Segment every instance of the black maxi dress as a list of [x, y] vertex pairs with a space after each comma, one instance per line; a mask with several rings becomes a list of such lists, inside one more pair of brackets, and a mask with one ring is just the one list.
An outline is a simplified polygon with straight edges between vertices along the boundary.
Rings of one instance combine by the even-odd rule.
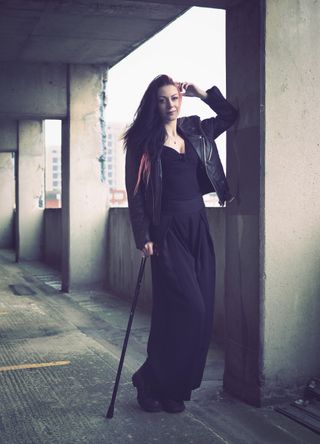
[[141, 369], [143, 376], [149, 384], [156, 399], [190, 400], [192, 390], [200, 386], [202, 379], [212, 331], [215, 277], [215, 265], [214, 250], [203, 201], [198, 182], [200, 163], [198, 156], [192, 145], [185, 141], [185, 154], [180, 154], [172, 148], [163, 146], [161, 154], [163, 184], [161, 218], [159, 226], [151, 226], [152, 238], [157, 247], [158, 254], [151, 256], [151, 262], [153, 293], [153, 305], [146, 360]]

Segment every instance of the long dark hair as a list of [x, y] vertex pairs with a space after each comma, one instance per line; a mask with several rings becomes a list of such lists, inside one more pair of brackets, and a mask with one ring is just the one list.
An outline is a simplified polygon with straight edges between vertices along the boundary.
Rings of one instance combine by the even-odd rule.
[[124, 149], [137, 150], [141, 153], [141, 157], [137, 180], [135, 188], [136, 193], [142, 178], [146, 185], [149, 180], [151, 168], [151, 163], [156, 156], [165, 139], [165, 132], [164, 125], [158, 110], [158, 89], [163, 86], [170, 85], [176, 86], [179, 94], [180, 92], [177, 82], [167, 75], [162, 74], [156, 77], [148, 86], [143, 96], [135, 115], [132, 123], [123, 136], [124, 144]]

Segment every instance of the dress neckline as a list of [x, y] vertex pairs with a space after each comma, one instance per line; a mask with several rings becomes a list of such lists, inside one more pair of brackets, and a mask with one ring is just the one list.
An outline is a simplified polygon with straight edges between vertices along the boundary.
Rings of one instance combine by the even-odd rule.
[[163, 145], [163, 147], [169, 149], [173, 151], [180, 156], [182, 156], [186, 154], [186, 145], [185, 148], [185, 152], [183, 153], [178, 152], [177, 150], [173, 148], [166, 145]]

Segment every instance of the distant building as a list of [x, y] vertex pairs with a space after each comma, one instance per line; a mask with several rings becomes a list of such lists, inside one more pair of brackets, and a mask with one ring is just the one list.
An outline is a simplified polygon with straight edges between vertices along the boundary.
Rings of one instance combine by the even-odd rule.
[[46, 208], [61, 208], [61, 191], [62, 187], [61, 168], [61, 147], [58, 145], [50, 145], [46, 147], [46, 164], [45, 177], [46, 191], [45, 196], [46, 204]]
[[114, 122], [108, 122], [106, 129], [106, 161], [105, 168], [106, 180], [109, 187], [110, 195], [110, 206], [120, 207], [127, 206], [127, 198], [125, 186], [125, 153], [124, 153], [122, 137], [127, 125], [126, 123]]

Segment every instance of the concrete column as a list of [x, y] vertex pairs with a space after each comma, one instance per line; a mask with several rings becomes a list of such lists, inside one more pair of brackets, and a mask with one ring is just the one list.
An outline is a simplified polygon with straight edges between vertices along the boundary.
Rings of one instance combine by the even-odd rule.
[[17, 146], [18, 140], [18, 123], [16, 120], [0, 119], [0, 152], [16, 152], [18, 149], [18, 144]]
[[15, 248], [14, 229], [14, 217], [15, 195], [14, 163], [12, 157], [12, 153], [17, 152], [17, 141], [18, 137], [17, 130], [17, 120], [0, 119], [0, 202], [0, 248]]
[[44, 186], [44, 140], [43, 125], [42, 121], [31, 120], [19, 121], [18, 145], [19, 143], [18, 166], [17, 191], [17, 260], [40, 260], [42, 257], [43, 235]]
[[0, 153], [0, 228], [0, 248], [14, 248], [14, 220], [15, 188], [13, 159], [12, 158], [12, 153]]
[[319, 374], [320, 362], [319, 348], [320, 326], [320, 281], [319, 277], [320, 211], [319, 189], [320, 179], [320, 130], [316, 123], [319, 119], [320, 97], [318, 87], [320, 80], [320, 65], [317, 42], [320, 11], [318, 3], [307, 0], [260, 1], [247, 1], [227, 11], [227, 33], [228, 95], [234, 102], [238, 100], [241, 116], [238, 126], [230, 132], [228, 143], [228, 173], [232, 188], [238, 191], [237, 200], [228, 207], [227, 216], [226, 289], [227, 337], [224, 388], [252, 404], [266, 404], [285, 397], [297, 396], [310, 377]]
[[62, 139], [62, 170], [63, 180], [62, 189], [63, 252], [62, 263], [62, 287], [65, 292], [76, 287], [85, 287], [102, 284], [105, 279], [106, 247], [107, 187], [103, 180], [99, 158], [103, 152], [104, 136], [101, 130], [103, 117], [104, 95], [106, 68], [101, 66], [89, 65], [72, 65], [69, 67], [68, 84], [69, 90], [68, 119], [63, 122]]
[[319, 43], [320, 1], [300, 0], [267, 0], [266, 8], [265, 154], [264, 265], [263, 309], [261, 314], [263, 325], [263, 355], [262, 368], [264, 384], [264, 395], [266, 399], [278, 397], [290, 390], [297, 392], [297, 388], [304, 385], [310, 376], [319, 375], [320, 365], [319, 343], [320, 335], [320, 198], [320, 128], [318, 124], [320, 117], [320, 74]]
[[226, 321], [224, 388], [240, 398], [257, 406], [260, 402], [260, 388], [261, 384], [260, 363], [260, 268], [260, 175], [260, 76], [260, 58], [263, 54], [261, 38], [260, 1], [247, 0], [227, 10], [226, 19], [227, 43], [227, 96], [240, 109], [240, 118], [236, 125], [228, 132], [227, 145], [227, 174], [232, 191], [236, 193], [236, 200], [227, 206], [226, 223], [226, 252], [225, 299]]

